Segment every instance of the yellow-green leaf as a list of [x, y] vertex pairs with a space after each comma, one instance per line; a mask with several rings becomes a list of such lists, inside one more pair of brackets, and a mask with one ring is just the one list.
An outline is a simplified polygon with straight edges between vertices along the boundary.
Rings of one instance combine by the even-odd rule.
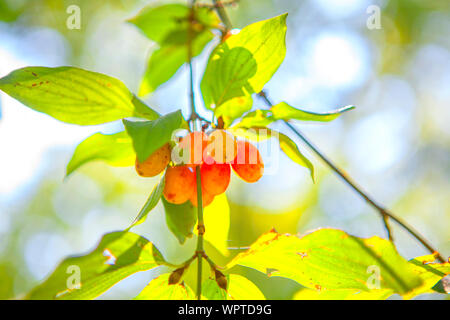
[[317, 113], [303, 110], [295, 108], [291, 106], [285, 102], [281, 102], [271, 107], [270, 111], [272, 116], [274, 120], [289, 120], [314, 121], [319, 121], [324, 122], [331, 121], [335, 119], [345, 112], [351, 110], [355, 108], [354, 106], [347, 106], [334, 110], [326, 112], [321, 113]]
[[137, 103], [134, 96], [121, 81], [106, 75], [73, 67], [59, 67], [55, 68], [39, 67], [26, 67], [12, 72], [0, 80], [0, 89], [27, 106], [37, 111], [45, 113], [59, 120], [69, 123], [83, 125], [95, 125], [113, 121], [127, 117], [140, 117], [153, 119], [156, 113], [142, 103]]
[[107, 134], [97, 133], [87, 138], [78, 145], [70, 161], [67, 166], [66, 175], [67, 176], [84, 164], [92, 161], [101, 160], [112, 166], [122, 167], [131, 166], [135, 164], [136, 155], [133, 148], [131, 139], [126, 132], [123, 131], [115, 134]]
[[92, 299], [98, 296], [123, 279], [137, 272], [153, 269], [159, 265], [166, 263], [163, 257], [156, 247], [146, 239], [136, 234], [129, 232], [113, 232], [104, 235], [98, 246], [88, 254], [66, 258], [44, 282], [32, 290], [25, 298], [30, 299], [68, 299], [72, 300], [85, 299]]
[[192, 289], [182, 282], [177, 284], [169, 285], [169, 282], [168, 282], [170, 274], [166, 273], [166, 274], [161, 275], [151, 281], [142, 291], [138, 296], [133, 299], [138, 300], [195, 300], [196, 297]]
[[[239, 97], [244, 97], [261, 91], [264, 85], [269, 81], [284, 59], [286, 51], [285, 41], [287, 13], [279, 16], [252, 24], [242, 29], [238, 34], [234, 35], [221, 44], [217, 46], [210, 56], [201, 84], [201, 90], [206, 107], [210, 109], [218, 108], [227, 101]], [[234, 107], [230, 103], [229, 108]]]
[[391, 242], [377, 237], [373, 237], [365, 239], [352, 236], [342, 231], [333, 229], [321, 229], [306, 235], [300, 238], [294, 235], [282, 234], [272, 231], [263, 235], [246, 251], [238, 255], [229, 263], [228, 268], [238, 264], [255, 269], [270, 275], [286, 277], [294, 280], [307, 287], [320, 290], [351, 289], [366, 291], [373, 289], [388, 289], [400, 294], [405, 295], [421, 285], [423, 281], [414, 271], [412, 265], [399, 255]]
[[278, 133], [279, 142], [281, 150], [292, 160], [298, 164], [305, 167], [309, 169], [312, 180], [315, 181], [314, 167], [310, 160], [303, 155], [300, 151], [297, 145], [287, 136], [281, 133]]

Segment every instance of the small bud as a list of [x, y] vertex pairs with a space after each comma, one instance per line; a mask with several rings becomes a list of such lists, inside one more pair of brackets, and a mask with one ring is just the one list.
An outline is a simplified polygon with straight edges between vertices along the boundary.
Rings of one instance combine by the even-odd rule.
[[227, 290], [227, 279], [225, 275], [223, 273], [216, 269], [215, 272], [215, 278], [217, 283], [219, 287], [225, 290]]
[[180, 268], [175, 270], [170, 274], [168, 282], [170, 286], [171, 285], [178, 284], [181, 280], [184, 273], [185, 269], [184, 267]]

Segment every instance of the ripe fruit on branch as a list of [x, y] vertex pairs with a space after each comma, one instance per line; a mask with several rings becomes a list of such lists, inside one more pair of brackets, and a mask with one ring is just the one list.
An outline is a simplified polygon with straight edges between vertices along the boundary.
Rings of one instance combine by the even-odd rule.
[[151, 177], [155, 176], [159, 174], [166, 168], [170, 161], [171, 152], [169, 144], [165, 144], [165, 145], [154, 152], [143, 162], [140, 162], [136, 157], [135, 167], [136, 171], [140, 176], [145, 177]]
[[258, 181], [263, 175], [264, 171], [264, 164], [261, 156], [257, 148], [252, 144], [247, 141], [237, 141], [237, 154], [232, 164], [232, 167], [236, 174], [245, 181], [251, 183]]
[[[202, 207], [205, 207], [212, 203], [213, 200], [215, 196], [207, 192], [203, 186], [202, 187]], [[191, 194], [190, 199], [191, 203], [196, 207], [198, 206], [197, 191], [196, 187], [195, 185], [194, 192]]]
[[164, 196], [167, 201], [174, 204], [182, 204], [190, 199], [196, 187], [196, 176], [194, 171], [190, 167], [183, 165], [177, 166], [170, 167], [166, 170], [165, 179], [165, 183], [163, 193]]
[[221, 194], [225, 192], [230, 182], [230, 177], [231, 169], [229, 164], [223, 163], [222, 164], [213, 162], [209, 165], [210, 161], [205, 161], [205, 163], [201, 165], [201, 170], [200, 168], [202, 186], [206, 192], [212, 195], [217, 195]]
[[198, 131], [194, 131], [182, 138], [180, 142], [179, 147], [182, 151], [182, 155], [183, 163], [187, 165], [193, 166], [199, 165], [203, 163], [204, 154], [207, 147], [208, 141], [208, 136], [204, 132]]
[[218, 129], [220, 130], [215, 130], [210, 134], [207, 148], [207, 152], [212, 158], [215, 162], [219, 164], [228, 163], [232, 162], [236, 155], [237, 149], [237, 145], [235, 137], [229, 133], [224, 130]]

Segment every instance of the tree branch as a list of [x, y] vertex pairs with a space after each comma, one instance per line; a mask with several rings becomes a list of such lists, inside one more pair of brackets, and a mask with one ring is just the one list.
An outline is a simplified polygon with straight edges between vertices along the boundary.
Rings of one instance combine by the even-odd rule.
[[[375, 202], [372, 197], [371, 197], [349, 177], [349, 175], [339, 168], [326, 156], [310, 141], [306, 137], [303, 133], [288, 122], [284, 121], [285, 124], [306, 144], [338, 175], [355, 191], [363, 198], [374, 208], [378, 211], [381, 216], [389, 238], [392, 242], [392, 233], [388, 221], [388, 217], [396, 222], [413, 236], [441, 262], [445, 262], [445, 260], [436, 249], [433, 248], [420, 234], [407, 224], [385, 208]], [[271, 102], [264, 91], [259, 94], [270, 108], [274, 105]]]

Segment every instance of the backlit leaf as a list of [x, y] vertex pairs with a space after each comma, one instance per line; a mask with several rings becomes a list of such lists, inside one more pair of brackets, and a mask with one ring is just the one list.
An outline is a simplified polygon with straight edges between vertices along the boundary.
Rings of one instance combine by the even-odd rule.
[[303, 166], [309, 169], [311, 177], [313, 181], [315, 180], [314, 169], [313, 165], [300, 151], [294, 141], [293, 141], [287, 136], [279, 132], [278, 136], [281, 150], [292, 160], [298, 164]]
[[[285, 41], [287, 13], [273, 18], [252, 24], [244, 28], [238, 33], [229, 38], [212, 52], [201, 83], [201, 90], [206, 107], [210, 109], [218, 108], [223, 104], [234, 98], [247, 96], [261, 91], [264, 85], [269, 81], [284, 59], [286, 51]], [[229, 108], [234, 107], [230, 103]]]
[[214, 35], [210, 29], [218, 26], [219, 20], [214, 10], [206, 8], [194, 8], [193, 13], [195, 22], [190, 28], [189, 23], [191, 11], [189, 7], [184, 4], [170, 4], [166, 5], [158, 6], [151, 5], [145, 8], [135, 17], [128, 21], [134, 24], [150, 39], [158, 43], [159, 48], [151, 54], [145, 73], [140, 86], [139, 95], [145, 95], [155, 90], [162, 84], [170, 79], [184, 63], [188, 62], [188, 44], [191, 40], [192, 52], [192, 57], [198, 56], [203, 50], [207, 43], [213, 39]]
[[151, 281], [142, 291], [138, 296], [133, 299], [138, 300], [195, 300], [196, 298], [195, 293], [187, 285], [182, 282], [178, 284], [169, 285], [168, 281], [170, 274], [166, 273], [166, 274], [161, 275]]
[[[164, 45], [152, 53], [149, 60], [145, 73], [140, 85], [139, 91], [139, 95], [143, 96], [154, 91], [162, 84], [169, 80], [188, 60], [188, 48], [186, 44], [172, 43], [165, 43]], [[195, 57], [199, 55], [207, 44], [213, 39], [213, 34], [210, 32], [203, 32], [193, 39], [192, 46], [192, 56]]]
[[270, 111], [273, 119], [276, 120], [290, 120], [313, 121], [320, 121], [324, 122], [331, 121], [335, 119], [345, 112], [351, 110], [355, 108], [354, 106], [347, 106], [334, 110], [328, 112], [318, 113], [298, 109], [291, 106], [285, 102], [282, 102], [278, 104], [271, 107]]
[[170, 141], [175, 130], [186, 127], [186, 123], [182, 116], [181, 111], [175, 111], [152, 121], [135, 121], [123, 120], [127, 132], [133, 141], [133, 146], [139, 160], [141, 162], [145, 161], [152, 153]]
[[163, 193], [165, 182], [165, 178], [163, 177], [160, 181], [154, 188], [151, 193], [146, 202], [142, 208], [133, 222], [127, 230], [128, 230], [135, 226], [140, 224], [145, 221], [149, 212], [155, 208], [161, 198], [161, 197]]
[[327, 290], [314, 290], [306, 288], [296, 293], [293, 298], [295, 300], [382, 300], [386, 299], [393, 294], [393, 290], [389, 289], [372, 289], [368, 291], [349, 289]]
[[204, 239], [209, 242], [220, 252], [224, 255], [228, 255], [228, 251], [227, 247], [228, 243], [228, 235], [230, 224], [230, 210], [226, 195], [224, 192], [223, 194], [216, 196], [211, 204], [204, 208], [204, 223], [206, 227], [207, 225], [207, 230], [204, 235]]
[[351, 236], [342, 231], [333, 229], [321, 229], [306, 235], [301, 238], [293, 235], [282, 234], [272, 231], [263, 235], [245, 252], [239, 254], [229, 263], [228, 268], [238, 264], [255, 269], [270, 275], [286, 277], [294, 280], [304, 286], [318, 290], [351, 289], [369, 291], [375, 280], [379, 280], [379, 289], [389, 289], [396, 293], [404, 295], [421, 285], [423, 281], [414, 271], [411, 265], [397, 253], [392, 243], [378, 237], [373, 237], [366, 239]]
[[59, 67], [55, 68], [39, 67], [26, 67], [12, 72], [0, 80], [0, 89], [27, 106], [37, 111], [45, 113], [59, 120], [69, 123], [84, 125], [95, 125], [113, 121], [127, 117], [144, 117], [153, 116], [155, 112], [143, 104], [135, 105], [134, 96], [121, 81], [103, 74], [72, 67]]
[[122, 167], [131, 166], [135, 164], [136, 155], [133, 148], [131, 139], [126, 132], [123, 131], [115, 134], [107, 134], [97, 133], [87, 138], [78, 145], [67, 167], [67, 176], [84, 164], [91, 161], [100, 160], [104, 161], [112, 166]]
[[405, 298], [409, 299], [423, 293], [428, 293], [433, 292], [433, 289], [438, 282], [447, 275], [450, 274], [450, 262], [440, 263], [432, 263], [436, 258], [432, 255], [428, 256], [418, 257], [409, 261], [413, 267], [413, 271], [423, 280], [423, 284], [407, 294]]
[[[51, 275], [41, 284], [32, 290], [26, 297], [28, 299], [69, 299], [73, 300], [82, 299], [92, 299], [98, 296], [123, 279], [137, 272], [153, 269], [159, 265], [166, 263], [163, 257], [156, 247], [150, 242], [144, 238], [136, 234], [129, 232], [114, 232], [104, 235], [97, 248], [85, 255], [70, 257], [63, 260]], [[79, 283], [77, 280], [77, 275], [79, 275]]]
[[180, 205], [173, 204], [168, 202], [164, 197], [161, 197], [165, 210], [166, 222], [169, 229], [176, 237], [181, 245], [188, 239], [186, 238], [191, 238], [193, 235], [193, 229], [197, 221], [197, 208], [193, 206], [190, 201]]
[[265, 300], [264, 296], [257, 286], [252, 282], [246, 278], [240, 275], [234, 274], [226, 275], [228, 285], [226, 291], [220, 288], [214, 278], [208, 278], [202, 285], [202, 294], [206, 299], [211, 300]]

